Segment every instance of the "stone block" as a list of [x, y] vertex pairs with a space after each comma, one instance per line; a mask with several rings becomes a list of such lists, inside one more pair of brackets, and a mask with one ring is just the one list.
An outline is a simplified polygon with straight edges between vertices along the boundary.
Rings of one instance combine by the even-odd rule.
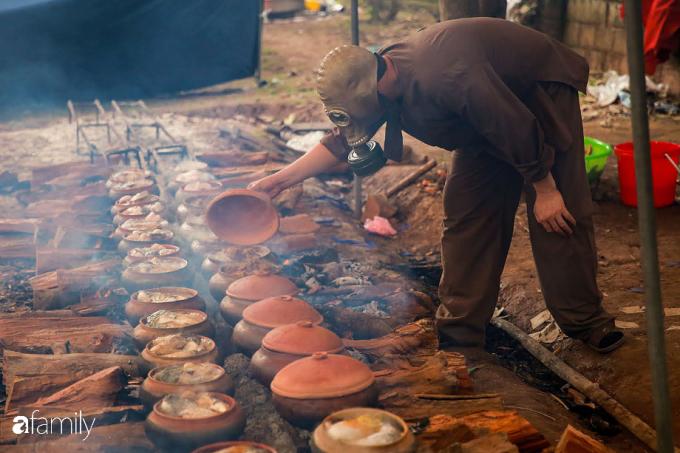
[[614, 50], [614, 40], [615, 34], [613, 29], [603, 26], [599, 26], [601, 27], [597, 27], [595, 34], [595, 48], [602, 51], [607, 52]]

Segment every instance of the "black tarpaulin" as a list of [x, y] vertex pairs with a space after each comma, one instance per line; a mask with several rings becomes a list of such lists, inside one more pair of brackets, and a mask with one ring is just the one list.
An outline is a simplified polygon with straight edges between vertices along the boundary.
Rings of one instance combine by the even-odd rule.
[[1, 0], [0, 5], [0, 104], [61, 102], [67, 99], [84, 100], [117, 98], [124, 99], [146, 97], [202, 87], [254, 75], [258, 62], [259, 0]]

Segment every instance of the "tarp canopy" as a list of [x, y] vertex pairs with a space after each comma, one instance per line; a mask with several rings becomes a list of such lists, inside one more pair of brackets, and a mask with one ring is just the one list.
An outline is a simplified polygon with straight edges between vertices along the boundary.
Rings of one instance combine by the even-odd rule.
[[253, 75], [257, 68], [259, 49], [259, 0], [1, 0], [0, 5], [0, 108], [9, 104], [61, 102], [67, 99], [82, 100], [119, 98], [124, 99], [146, 97], [202, 87]]

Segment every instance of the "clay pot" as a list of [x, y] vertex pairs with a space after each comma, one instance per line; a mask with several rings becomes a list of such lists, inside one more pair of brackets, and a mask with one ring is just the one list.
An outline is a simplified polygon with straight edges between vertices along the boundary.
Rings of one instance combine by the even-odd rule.
[[223, 317], [226, 321], [234, 325], [241, 319], [243, 310], [249, 305], [264, 299], [271, 297], [287, 295], [292, 296], [298, 293], [298, 289], [294, 283], [286, 278], [278, 275], [262, 272], [241, 278], [230, 284], [226, 291], [226, 295], [222, 300], [220, 304], [220, 310]]
[[230, 396], [218, 393], [209, 393], [214, 397], [219, 398], [231, 407], [227, 412], [208, 417], [187, 419], [163, 414], [159, 408], [162, 403], [162, 399], [155, 404], [145, 423], [145, 431], [150, 440], [158, 447], [174, 451], [178, 449], [190, 450], [206, 444], [236, 438], [242, 433], [245, 426], [246, 418], [245, 414], [238, 403]]
[[191, 242], [190, 248], [193, 254], [197, 256], [205, 256], [209, 254], [217, 251], [225, 245], [223, 241], [218, 240], [215, 242], [203, 242], [195, 240]]
[[186, 218], [194, 216], [204, 216], [208, 205], [212, 197], [198, 196], [192, 196], [186, 198], [183, 202], [179, 204], [176, 210], [176, 213], [178, 221], [183, 222]]
[[275, 270], [275, 266], [271, 263], [267, 261], [245, 261], [239, 262], [232, 262], [222, 265], [217, 273], [214, 274], [209, 280], [209, 287], [211, 294], [216, 300], [220, 301], [225, 297], [227, 288], [234, 282], [239, 279], [255, 273], [272, 272]]
[[164, 286], [190, 286], [193, 276], [190, 271], [187, 260], [177, 257], [164, 257], [160, 258], [152, 258], [148, 260], [130, 264], [122, 273], [122, 282], [126, 289], [133, 291]]
[[296, 361], [286, 366], [277, 373], [271, 384], [273, 402], [281, 416], [293, 424], [305, 427], [312, 426], [333, 412], [343, 409], [359, 406], [369, 406], [377, 402], [377, 392], [373, 372], [365, 364], [347, 356], [322, 352]]
[[[349, 451], [356, 453], [410, 453], [416, 451], [416, 440], [403, 419], [387, 411], [370, 408], [350, 408], [333, 413], [324, 419], [314, 431], [312, 437], [313, 451], [325, 453], [345, 453]], [[361, 417], [369, 417], [378, 421], [391, 424], [400, 434], [393, 442], [378, 446], [362, 446], [355, 443], [335, 439], [329, 435], [329, 429], [336, 423], [346, 420], [355, 420]]]
[[149, 247], [154, 244], [168, 244], [173, 242], [174, 234], [171, 230], [160, 228], [144, 231], [150, 234], [150, 240], [139, 240], [135, 238], [133, 240], [134, 231], [124, 236], [118, 244], [117, 248], [118, 252], [127, 256], [130, 250], [137, 248], [142, 248]]
[[[125, 306], [125, 312], [128, 320], [132, 326], [136, 326], [141, 318], [143, 318], [161, 309], [170, 310], [178, 309], [205, 310], [205, 303], [196, 290], [190, 288], [176, 287], [162, 287], [143, 290], [144, 294], [151, 298], [160, 301], [144, 301], [139, 299], [140, 291], [133, 293]], [[166, 297], [170, 299], [166, 301], [161, 300]]]
[[120, 225], [126, 221], [132, 219], [143, 219], [150, 214], [155, 214], [162, 216], [164, 212], [164, 205], [159, 202], [128, 207], [116, 214], [113, 219], [113, 224]]
[[173, 191], [177, 191], [184, 185], [194, 182], [214, 181], [216, 178], [207, 170], [207, 166], [203, 168], [184, 169], [176, 173], [172, 179], [168, 184], [168, 188]]
[[[180, 252], [180, 247], [172, 244], [159, 244], [155, 243], [148, 247], [137, 247], [129, 250], [123, 262], [124, 267], [132, 264], [150, 259], [156, 257], [171, 257], [178, 256]], [[150, 250], [150, 247], [153, 247], [156, 246], [154, 250]]]
[[158, 328], [148, 326], [148, 315], [141, 318], [138, 325], [133, 330], [133, 338], [136, 344], [140, 349], [145, 347], [150, 341], [159, 337], [175, 334], [200, 335], [213, 338], [215, 333], [213, 325], [210, 322], [206, 313], [199, 310], [191, 309], [174, 309], [169, 311], [180, 314], [196, 314], [200, 321], [181, 327], [176, 327]]
[[147, 231], [166, 228], [168, 227], [168, 222], [159, 216], [155, 216], [152, 218], [128, 219], [117, 227], [113, 232], [112, 237], [117, 238], [122, 238], [134, 231]]
[[154, 187], [155, 184], [153, 180], [149, 179], [141, 179], [124, 182], [113, 182], [109, 188], [109, 197], [113, 199], [118, 199], [125, 195], [131, 195], [143, 191], [151, 191]]
[[143, 191], [132, 195], [124, 196], [118, 199], [111, 209], [111, 213], [115, 216], [129, 207], [146, 205], [160, 202], [160, 197], [147, 191]]
[[152, 369], [165, 366], [176, 365], [181, 365], [185, 363], [217, 363], [219, 356], [219, 351], [213, 339], [204, 336], [196, 335], [185, 335], [188, 336], [199, 337], [201, 341], [206, 342], [209, 346], [207, 350], [201, 353], [187, 357], [168, 357], [155, 354], [150, 350], [153, 344], [153, 340], [147, 344], [139, 355], [143, 360], [142, 367], [145, 368], [141, 371], [147, 372]]
[[262, 383], [268, 386], [276, 374], [285, 366], [297, 360], [311, 355], [317, 352], [341, 353], [345, 350], [341, 339], [334, 333], [309, 321], [302, 321], [295, 324], [289, 324], [275, 328], [266, 334], [262, 340], [262, 346], [253, 354], [250, 364], [250, 372]]
[[[253, 246], [251, 247], [228, 247], [217, 250], [208, 254], [202, 263], [201, 269], [206, 275], [211, 275], [219, 271], [220, 267], [229, 263], [241, 263], [245, 260], [250, 262], [259, 261], [263, 258], [267, 257], [271, 252], [266, 246]], [[221, 295], [219, 300], [223, 297], [224, 291]]]
[[[247, 441], [232, 441], [230, 442], [220, 442], [208, 445], [206, 445], [195, 450], [191, 453], [214, 453], [229, 448], [241, 448], [245, 451], [255, 451], [258, 453], [277, 453], [277, 451], [272, 447], [259, 443]], [[235, 451], [241, 451], [240, 449]]]
[[195, 217], [188, 217], [180, 226], [179, 233], [185, 241], [190, 242], [195, 240], [204, 243], [216, 242], [219, 240], [205, 224], [205, 220], [203, 216], [197, 216]]
[[233, 333], [232, 340], [237, 347], [247, 355], [251, 355], [261, 347], [263, 337], [274, 328], [302, 321], [308, 321], [317, 325], [323, 322], [323, 316], [308, 303], [303, 300], [287, 296], [278, 296], [259, 301], [245, 308], [242, 314], [243, 318], [235, 325]]
[[202, 197], [213, 198], [224, 189], [221, 181], [211, 180], [206, 181], [196, 181], [185, 184], [178, 190], [175, 196], [176, 201], [180, 203], [190, 198], [197, 197]]
[[107, 189], [110, 189], [117, 185], [129, 182], [133, 182], [137, 181], [144, 180], [151, 177], [152, 175], [150, 172], [139, 169], [133, 168], [127, 168], [115, 172], [110, 175], [105, 185]]
[[232, 244], [239, 245], [255, 245], [266, 241], [275, 234], [279, 226], [279, 216], [271, 200], [266, 194], [246, 189], [230, 189], [220, 194], [210, 202], [206, 215], [207, 224], [217, 237]]
[[164, 396], [168, 394], [179, 394], [187, 391], [200, 392], [214, 392], [233, 395], [234, 391], [234, 383], [230, 377], [221, 366], [213, 363], [202, 363], [196, 365], [214, 370], [216, 377], [204, 382], [187, 384], [166, 382], [158, 378], [166, 369], [175, 368], [183, 369], [184, 364], [159, 367], [152, 369], [144, 380], [140, 388], [139, 396], [146, 408], [151, 408], [154, 404]]

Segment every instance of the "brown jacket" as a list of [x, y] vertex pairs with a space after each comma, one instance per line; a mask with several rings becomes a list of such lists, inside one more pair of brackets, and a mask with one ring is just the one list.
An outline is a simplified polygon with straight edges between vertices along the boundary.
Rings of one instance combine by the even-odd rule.
[[[582, 140], [572, 136], [564, 123], [566, 119], [543, 89], [543, 84], [556, 82], [570, 86], [575, 90], [585, 92], [588, 76], [588, 65], [584, 59], [564, 45], [540, 32], [502, 19], [486, 18], [469, 18], [447, 21], [431, 26], [382, 49], [380, 53], [391, 58], [397, 70], [400, 89], [399, 107], [402, 129], [423, 142], [446, 149], [490, 153], [514, 166], [529, 183], [542, 179], [552, 167], [555, 152], [568, 149], [573, 140]], [[350, 150], [336, 129], [321, 140], [338, 158], [344, 160]], [[394, 151], [386, 150], [388, 157], [395, 155]]]

